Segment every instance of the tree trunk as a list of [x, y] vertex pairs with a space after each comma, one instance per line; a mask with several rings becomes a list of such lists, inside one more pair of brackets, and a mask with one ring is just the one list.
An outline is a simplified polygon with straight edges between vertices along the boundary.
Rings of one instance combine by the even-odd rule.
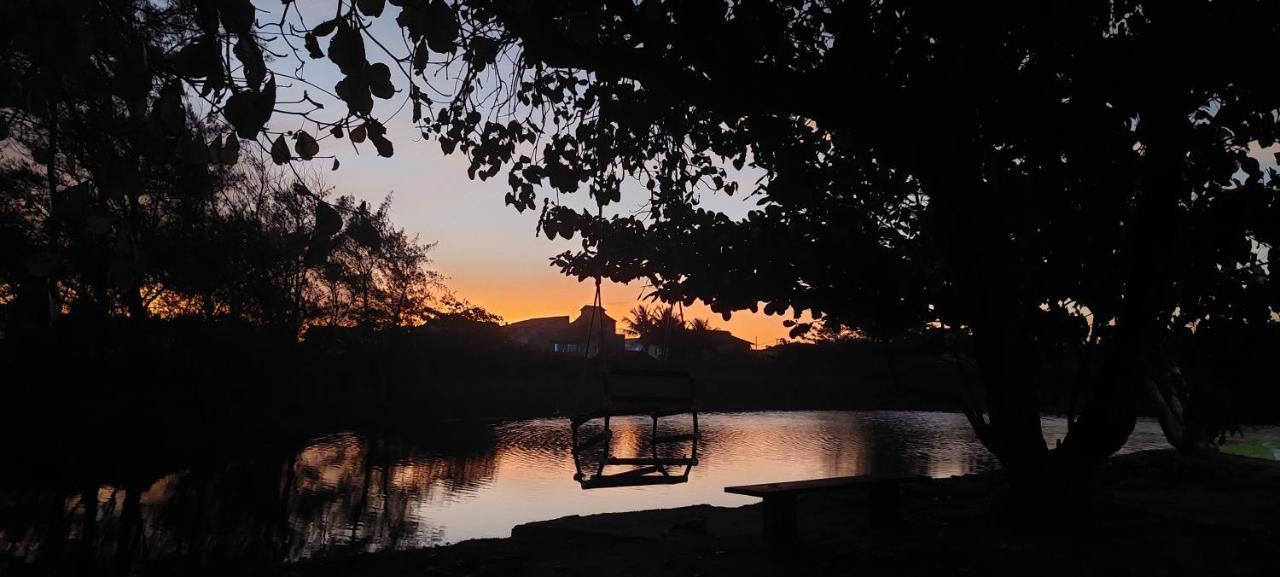
[[1137, 403], [1143, 383], [1148, 379], [1149, 368], [1168, 331], [1167, 322], [1175, 301], [1170, 292], [1172, 282], [1170, 248], [1174, 239], [1179, 199], [1183, 197], [1187, 184], [1183, 174], [1187, 120], [1172, 97], [1176, 90], [1166, 86], [1167, 94], [1152, 94], [1153, 108], [1142, 116], [1140, 134], [1146, 148], [1143, 179], [1131, 239], [1130, 269], [1124, 288], [1124, 299], [1116, 321], [1116, 334], [1099, 378], [1095, 380], [1091, 398], [1062, 446], [1066, 458], [1089, 466], [1103, 461], [1123, 445], [1136, 423]]
[[923, 167], [927, 188], [932, 191], [928, 215], [940, 233], [936, 245], [942, 261], [956, 279], [954, 300], [971, 322], [977, 378], [984, 392], [987, 421], [972, 409], [966, 412], [980, 439], [998, 458], [1010, 476], [1014, 500], [1021, 501], [1041, 494], [1048, 451], [1041, 432], [1035, 365], [1035, 354], [1025, 321], [1029, 304], [1023, 302], [1018, 285], [1019, 273], [1005, 215], [1006, 192], [986, 182], [981, 175], [982, 160], [965, 134], [966, 120], [960, 117], [955, 124], [938, 130], [955, 138], [946, 152], [933, 155], [937, 162]]
[[[997, 455], [1009, 475], [1015, 501], [1033, 500], [1042, 491], [1048, 453], [1041, 428], [1040, 413], [1033, 363], [1035, 358], [1030, 346], [1031, 341], [1015, 311], [1007, 309], [987, 317], [983, 324], [974, 327], [975, 353], [989, 417], [988, 448]], [[992, 291], [997, 295], [1004, 291]]]
[[1145, 390], [1157, 411], [1157, 417], [1162, 430], [1170, 444], [1180, 451], [1190, 453], [1215, 452], [1219, 449], [1217, 440], [1195, 421], [1194, 417], [1186, 411], [1188, 389], [1186, 381], [1176, 363], [1164, 378], [1153, 378], [1149, 377], [1144, 379]]
[[141, 287], [136, 283], [130, 283], [130, 285], [123, 293], [130, 319], [136, 324], [146, 320], [148, 313], [147, 309], [141, 295]]
[[122, 575], [129, 574], [134, 564], [138, 546], [142, 537], [142, 520], [140, 498], [145, 486], [137, 482], [125, 486], [125, 497], [121, 516], [115, 564], [116, 572]]
[[1006, 222], [1009, 191], [988, 182], [981, 175], [982, 157], [965, 133], [972, 120], [952, 117], [955, 124], [942, 130], [954, 138], [948, 151], [937, 154], [938, 164], [928, 166], [927, 186], [932, 191], [928, 217], [936, 222], [941, 260], [956, 279], [954, 299], [971, 322], [978, 382], [982, 385], [988, 419], [978, 432], [981, 440], [997, 456], [1009, 474], [1016, 498], [1037, 494], [1044, 474], [1047, 452], [1041, 429], [1036, 376], [1035, 353], [1026, 323], [1028, 309], [1039, 304], [1026, 302], [1019, 285], [1022, 275], [1010, 234], [1010, 222]]
[[80, 574], [89, 575], [96, 572], [97, 531], [98, 503], [98, 485], [90, 484], [82, 489], [81, 496], [81, 503], [83, 514], [79, 560], [80, 566]]

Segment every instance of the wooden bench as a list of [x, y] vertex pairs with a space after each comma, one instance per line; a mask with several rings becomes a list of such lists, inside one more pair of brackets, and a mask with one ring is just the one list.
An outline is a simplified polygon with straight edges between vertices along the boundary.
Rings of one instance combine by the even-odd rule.
[[725, 487], [725, 492], [762, 498], [764, 539], [774, 542], [789, 542], [795, 540], [797, 529], [796, 496], [805, 493], [853, 489], [863, 489], [868, 492], [869, 502], [868, 512], [870, 523], [874, 526], [884, 526], [896, 523], [900, 518], [900, 508], [901, 500], [900, 487], [902, 483], [925, 481], [930, 477], [920, 476], [876, 475], [861, 475], [752, 485]]

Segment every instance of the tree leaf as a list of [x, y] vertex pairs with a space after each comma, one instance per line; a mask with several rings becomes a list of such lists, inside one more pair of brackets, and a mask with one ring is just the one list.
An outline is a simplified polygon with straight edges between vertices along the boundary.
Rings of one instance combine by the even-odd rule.
[[351, 130], [350, 135], [352, 142], [357, 143], [361, 143], [366, 140], [367, 130], [363, 124]]
[[283, 134], [278, 136], [273, 143], [270, 151], [273, 162], [278, 165], [282, 165], [290, 161], [290, 156], [289, 149]]
[[228, 135], [224, 144], [219, 151], [219, 162], [228, 166], [237, 164], [240, 147], [238, 138], [234, 135]]
[[323, 58], [325, 54], [320, 48], [317, 37], [314, 33], [307, 33], [304, 37], [304, 45], [312, 59], [318, 59]]
[[412, 66], [415, 73], [420, 74], [424, 71], [429, 59], [429, 50], [425, 42], [418, 42], [415, 46], [412, 58]]
[[442, 53], [453, 53], [459, 30], [459, 23], [456, 15], [451, 7], [443, 0], [433, 0], [428, 8], [427, 25], [423, 32], [431, 50]]
[[315, 234], [318, 237], [327, 239], [338, 233], [342, 226], [342, 217], [335, 208], [323, 201], [318, 201], [316, 205], [315, 214]]
[[367, 71], [369, 87], [369, 91], [375, 96], [384, 99], [389, 99], [393, 97], [395, 93], [394, 85], [391, 81], [391, 73], [388, 66], [383, 63], [376, 63], [369, 66]]
[[251, 33], [255, 18], [255, 9], [250, 0], [224, 0], [218, 3], [219, 13], [223, 25], [228, 31], [238, 35], [247, 35]]
[[305, 160], [311, 160], [319, 151], [319, 146], [317, 141], [307, 131], [300, 131], [296, 134], [294, 149], [298, 156]]
[[329, 253], [332, 248], [332, 243], [326, 238], [314, 236], [307, 245], [304, 257], [304, 265], [311, 267], [317, 267], [329, 264], [328, 259]]
[[221, 64], [218, 54], [218, 46], [216, 42], [203, 37], [183, 47], [172, 59], [174, 72], [185, 78], [205, 78], [220, 72]]
[[368, 136], [375, 146], [379, 155], [385, 157], [391, 157], [394, 152], [392, 143], [384, 136], [386, 131], [385, 127], [375, 121], [371, 120], [364, 125], [367, 127]]
[[243, 74], [250, 87], [256, 91], [266, 77], [266, 68], [264, 59], [261, 49], [250, 35], [246, 34], [241, 36], [235, 45], [233, 51], [237, 58], [242, 64]]
[[227, 101], [223, 109], [223, 114], [226, 119], [236, 130], [238, 137], [246, 139], [251, 139], [256, 137], [271, 116], [275, 98], [275, 85], [273, 77], [261, 93], [249, 91], [243, 91], [233, 94]]
[[318, 37], [325, 37], [334, 32], [340, 20], [335, 18], [321, 23], [312, 29], [313, 34]]
[[348, 236], [360, 244], [376, 252], [381, 248], [382, 243], [382, 239], [376, 227], [371, 221], [367, 212], [358, 214], [352, 220], [347, 229]]
[[343, 73], [349, 77], [361, 73], [366, 65], [366, 60], [363, 39], [360, 32], [351, 27], [346, 21], [340, 21], [335, 34], [329, 45], [328, 56]]
[[393, 144], [381, 134], [371, 134], [370, 139], [375, 146], [379, 155], [385, 157], [392, 157], [394, 153]]
[[357, 5], [361, 13], [375, 18], [381, 15], [384, 9], [385, 4], [385, 0], [357, 0]]
[[498, 51], [499, 45], [494, 39], [478, 36], [471, 39], [467, 56], [470, 63], [478, 70], [483, 70], [487, 65], [495, 60]]
[[372, 111], [373, 101], [370, 95], [369, 87], [363, 74], [356, 76], [348, 76], [339, 81], [335, 86], [335, 94], [346, 103], [351, 114], [361, 116], [369, 115]]

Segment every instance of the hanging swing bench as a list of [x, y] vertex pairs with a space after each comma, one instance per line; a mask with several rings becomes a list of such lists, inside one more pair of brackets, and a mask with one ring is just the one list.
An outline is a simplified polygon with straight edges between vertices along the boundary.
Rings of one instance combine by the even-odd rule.
[[[601, 374], [603, 389], [602, 402], [598, 408], [571, 418], [572, 452], [576, 470], [574, 477], [584, 489], [683, 483], [687, 481], [692, 467], [697, 464], [697, 450], [700, 436], [695, 405], [696, 389], [693, 377], [686, 371], [653, 368], [623, 367], [607, 361]], [[650, 417], [646, 454], [620, 456], [613, 454], [614, 426], [616, 417]], [[592, 356], [590, 329], [599, 329], [599, 344], [604, 344], [603, 323], [597, 323], [596, 311], [602, 311], [601, 285], [603, 277], [597, 267], [594, 298], [585, 357]], [[645, 443], [632, 439], [630, 444], [643, 453]], [[603, 221], [603, 206], [596, 217]], [[654, 361], [641, 353], [636, 353], [646, 361]], [[665, 343], [670, 346], [670, 333]]]
[[[696, 388], [693, 377], [687, 372], [674, 370], [609, 368], [602, 374], [604, 403], [595, 410], [571, 418], [573, 455], [576, 468], [575, 478], [584, 489], [611, 487], [683, 483], [688, 480], [690, 470], [697, 462], [697, 450], [699, 438], [698, 416], [694, 406]], [[617, 456], [612, 453], [613, 428], [615, 417], [649, 416], [648, 455]], [[684, 422], [690, 427], [684, 431], [674, 430]], [[629, 467], [617, 472], [613, 467]]]

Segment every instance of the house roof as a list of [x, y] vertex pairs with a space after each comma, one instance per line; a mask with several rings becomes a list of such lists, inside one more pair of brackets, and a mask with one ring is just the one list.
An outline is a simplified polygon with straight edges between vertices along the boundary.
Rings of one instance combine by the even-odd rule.
[[557, 316], [555, 317], [547, 317], [533, 318], [515, 322], [504, 325], [503, 329], [514, 328], [544, 328], [555, 329], [564, 328], [569, 325], [569, 316]]
[[752, 342], [738, 337], [726, 330], [718, 329], [712, 329], [707, 336], [712, 339], [726, 343], [743, 344], [741, 345], [751, 346]]
[[589, 320], [591, 319], [591, 310], [595, 309], [599, 311], [597, 318], [604, 320], [612, 321], [616, 322], [616, 320], [607, 314], [606, 310], [602, 307], [596, 307], [592, 305], [585, 305], [580, 308], [580, 315], [578, 320], [582, 320], [585, 318]]
[[[616, 323], [616, 320], [609, 316], [603, 308], [585, 304], [580, 310], [579, 317], [571, 323], [569, 316], [540, 317], [523, 320], [504, 325], [502, 329], [523, 330], [576, 331], [585, 330], [587, 324], [591, 324], [593, 318], [599, 323]], [[575, 339], [579, 336], [577, 332], [563, 332], [564, 338]], [[593, 308], [596, 312], [593, 317]]]

